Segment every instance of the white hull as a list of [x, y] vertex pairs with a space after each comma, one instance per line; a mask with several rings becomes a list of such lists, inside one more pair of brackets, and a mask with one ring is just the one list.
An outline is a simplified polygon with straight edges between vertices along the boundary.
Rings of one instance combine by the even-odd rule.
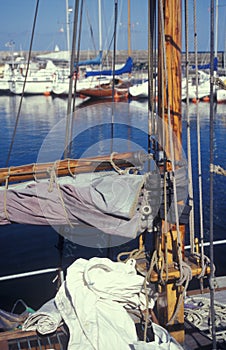
[[[52, 91], [52, 81], [47, 79], [43, 81], [44, 80], [38, 80], [32, 79], [34, 80], [27, 80], [25, 86], [24, 93], [27, 94], [31, 94], [35, 95], [36, 94], [42, 94], [51, 93]], [[10, 85], [10, 90], [12, 93], [17, 95], [22, 94], [23, 90], [24, 82], [24, 80], [15, 80], [17, 81], [13, 81]]]
[[7, 79], [1, 78], [0, 81], [0, 91], [9, 91], [10, 89], [10, 81]]
[[[201, 99], [205, 97], [210, 96], [210, 83], [208, 82], [206, 82], [199, 85], [198, 86], [198, 99]], [[194, 85], [189, 85], [188, 88], [188, 96], [190, 100], [195, 99], [197, 98], [196, 91], [196, 86]], [[186, 98], [186, 88], [184, 87], [182, 87], [182, 100], [185, 100]]]
[[144, 82], [139, 84], [134, 85], [129, 88], [129, 93], [132, 97], [141, 98], [148, 98], [148, 80]]
[[13, 76], [13, 71], [10, 65], [6, 63], [4, 66], [4, 69], [1, 71], [0, 75], [0, 91], [1, 91], [5, 92], [10, 90], [10, 84], [12, 80]]
[[[82, 90], [96, 87], [102, 84], [106, 84], [110, 82], [111, 78], [112, 77], [108, 77], [100, 76], [99, 77], [85, 78], [80, 80], [78, 79], [76, 83], [76, 92], [78, 93]], [[52, 90], [55, 95], [68, 95], [69, 93], [69, 79], [61, 79], [63, 80], [58, 79], [57, 81], [53, 83], [53, 88]], [[74, 83], [73, 85], [73, 92], [74, 90]]]
[[226, 90], [224, 89], [218, 89], [216, 92], [216, 98], [218, 103], [225, 103], [226, 101]]
[[[138, 98], [148, 98], [148, 81], [145, 81], [145, 82], [131, 86], [129, 89], [129, 93], [131, 97]], [[198, 98], [201, 99], [205, 97], [210, 95], [210, 85], [209, 81], [205, 81], [207, 82], [200, 83], [198, 87]], [[192, 85], [190, 81], [188, 87], [188, 92], [189, 100], [195, 99], [196, 97], [196, 85]], [[182, 100], [186, 100], [186, 89], [185, 80], [182, 86]]]
[[[23, 87], [25, 94], [33, 94], [31, 95], [51, 93], [53, 84], [54, 74], [57, 68], [50, 60], [45, 65], [45, 67], [40, 68], [40, 66], [34, 63], [30, 64], [28, 72], [26, 72], [26, 66], [20, 65], [15, 73], [12, 83], [10, 85], [10, 91], [14, 94], [18, 95], [23, 93]], [[24, 88], [25, 77], [27, 73], [25, 86]]]

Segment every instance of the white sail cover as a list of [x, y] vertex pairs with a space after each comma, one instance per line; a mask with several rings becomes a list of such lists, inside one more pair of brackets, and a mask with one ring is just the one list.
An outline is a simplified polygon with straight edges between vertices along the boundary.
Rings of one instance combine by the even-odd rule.
[[[135, 266], [136, 262], [134, 259], [129, 259], [126, 263], [120, 262], [114, 262], [107, 258], [101, 258], [95, 257], [88, 260], [80, 258], [75, 261], [67, 270], [66, 279], [58, 291], [54, 299], [47, 303], [39, 310], [27, 318], [22, 327], [23, 331], [37, 330], [42, 334], [47, 334], [55, 331], [63, 320], [69, 329], [69, 342], [67, 348], [69, 350], [110, 350], [115, 349], [124, 350], [135, 349], [143, 350], [150, 349], [177, 350], [182, 350], [182, 348], [170, 335], [167, 331], [157, 324], [152, 323], [154, 336], [154, 340], [147, 343], [142, 341], [138, 341], [135, 324], [130, 315], [129, 310], [135, 310], [139, 315], [139, 310], [145, 310], [147, 306], [146, 296], [144, 290], [145, 278], [137, 274]], [[153, 308], [156, 300], [156, 294], [151, 285], [146, 284], [146, 289], [148, 297], [148, 308]]]

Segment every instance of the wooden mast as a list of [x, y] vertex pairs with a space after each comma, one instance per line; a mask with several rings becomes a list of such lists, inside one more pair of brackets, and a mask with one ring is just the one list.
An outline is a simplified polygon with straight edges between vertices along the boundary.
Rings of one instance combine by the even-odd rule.
[[[164, 0], [158, 3], [158, 12], [159, 16], [158, 25], [158, 83], [158, 115], [162, 118], [164, 126], [164, 134], [162, 137], [161, 143], [166, 155], [167, 160], [172, 160], [172, 153], [175, 161], [181, 160], [181, 155], [182, 151], [181, 146], [182, 131], [181, 114], [181, 29], [181, 10], [182, 12], [181, 0]], [[176, 278], [171, 278], [168, 276], [165, 285], [159, 285], [160, 296], [157, 303], [159, 321], [163, 326], [167, 328], [171, 335], [181, 343], [184, 343], [184, 306], [182, 301], [179, 305], [179, 302], [183, 286], [176, 286]], [[159, 247], [163, 250], [164, 258], [168, 265], [168, 267], [173, 266], [175, 260], [178, 261], [178, 251], [176, 247], [178, 246], [178, 231], [175, 226], [167, 225], [165, 229], [165, 223], [163, 220], [162, 227], [162, 239]], [[173, 153], [170, 137], [170, 133], [168, 129], [169, 116], [170, 114], [170, 122], [174, 137], [176, 136], [177, 142], [173, 144]], [[184, 227], [180, 226], [180, 232], [181, 242], [184, 242]], [[167, 161], [165, 169], [166, 172], [173, 170]], [[162, 2], [163, 8], [160, 7]]]

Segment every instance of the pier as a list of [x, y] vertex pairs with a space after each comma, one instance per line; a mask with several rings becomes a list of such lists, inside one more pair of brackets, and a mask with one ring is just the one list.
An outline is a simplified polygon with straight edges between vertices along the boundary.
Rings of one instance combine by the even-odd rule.
[[[134, 63], [135, 70], [147, 70], [148, 66], [148, 50], [132, 50], [131, 56], [132, 56]], [[59, 59], [66, 51], [53, 52], [45, 51], [39, 52], [41, 51], [33, 51], [32, 54], [32, 58], [35, 59], [40, 55], [49, 55], [57, 57], [57, 62], [60, 63]], [[218, 56], [218, 68], [220, 72], [226, 70], [226, 53], [223, 51], [218, 51], [217, 58]], [[128, 56], [128, 50], [118, 50], [116, 53], [116, 64], [124, 64]], [[198, 52], [198, 64], [205, 64], [209, 63], [210, 52]], [[89, 51], [81, 50], [80, 53], [80, 60], [85, 60], [89, 58], [96, 57], [97, 52], [93, 51]], [[12, 60], [11, 52], [7, 51], [0, 51], [0, 64], [3, 64], [8, 61]], [[107, 64], [112, 65], [112, 56], [111, 52], [103, 51], [103, 61], [104, 59], [103, 65]], [[195, 65], [195, 53], [190, 51], [189, 56], [189, 62], [190, 66]], [[185, 53], [182, 53], [182, 66], [185, 66], [186, 61], [185, 58]], [[20, 56], [24, 56], [25, 58], [29, 55], [27, 51], [22, 51], [24, 52], [20, 52]], [[14, 53], [15, 57], [16, 60], [16, 55]]]

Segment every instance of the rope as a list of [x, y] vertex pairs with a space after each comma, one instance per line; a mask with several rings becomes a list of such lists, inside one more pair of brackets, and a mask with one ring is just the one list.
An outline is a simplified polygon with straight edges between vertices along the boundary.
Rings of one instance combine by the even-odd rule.
[[226, 176], [226, 170], [222, 168], [222, 167], [218, 165], [210, 164], [210, 172], [213, 173], [218, 174], [216, 175], [221, 175]]
[[[197, 327], [204, 335], [213, 339], [212, 334], [210, 318], [210, 303], [209, 298], [197, 296], [189, 297], [186, 299], [185, 318], [193, 327]], [[219, 348], [224, 347], [226, 340], [226, 306], [224, 303], [215, 301], [214, 305], [216, 312], [216, 316], [214, 321], [216, 328], [216, 334], [215, 334], [218, 345], [219, 343]], [[210, 347], [213, 349], [218, 349], [218, 347]]]
[[[181, 305], [184, 299], [189, 283], [192, 278], [192, 271], [188, 264], [187, 264], [183, 261], [181, 262], [181, 266], [183, 273], [183, 278], [180, 278], [180, 279], [177, 284], [179, 286], [180, 286], [183, 288], [181, 293], [179, 296], [177, 305], [172, 317], [171, 318], [166, 325], [167, 326], [174, 322]], [[182, 284], [184, 283], [186, 284], [182, 287]]]
[[134, 174], [135, 173], [139, 170], [135, 167], [129, 167], [125, 169], [121, 169], [114, 163], [113, 158], [115, 154], [116, 156], [117, 152], [112, 152], [110, 156], [110, 163], [113, 169], [121, 175], [127, 174], [132, 170], [134, 170]]
[[35, 182], [37, 182], [36, 173], [35, 166], [36, 168], [36, 163], [33, 163], [32, 171]]
[[[136, 259], [140, 258], [138, 259], [146, 257], [145, 256], [145, 254], [144, 249], [140, 250], [139, 249], [135, 249], [129, 252], [126, 251], [124, 252], [119, 253], [117, 257], [117, 261], [120, 262], [126, 262], [131, 259], [133, 259], [138, 260]], [[123, 259], [122, 258], [123, 256], [127, 256], [127, 258]]]
[[10, 174], [10, 168], [9, 166], [8, 172], [7, 179], [6, 177], [5, 184], [4, 199], [4, 212], [6, 217], [8, 221], [10, 221], [9, 214], [7, 210], [7, 193], [9, 180]]
[[164, 175], [164, 222], [163, 231], [165, 247], [166, 271], [166, 281], [168, 281], [168, 235], [169, 225], [167, 222], [167, 172], [165, 172]]
[[[203, 265], [201, 273], [196, 277], [199, 279], [204, 277], [205, 275], [206, 269], [209, 265], [210, 267], [210, 261], [209, 256], [208, 258], [205, 254], [204, 256], [204, 267]], [[200, 258], [200, 254], [196, 253], [194, 253], [193, 255], [198, 261]], [[214, 272], [215, 270], [215, 265], [214, 267]]]
[[112, 152], [110, 156], [110, 163], [113, 169], [121, 175], [124, 174], [124, 170], [121, 169], [114, 163], [113, 158], [115, 154], [116, 156], [117, 152]]
[[77, 177], [76, 176], [74, 172], [74, 175], [71, 170], [70, 161], [70, 159], [68, 159], [68, 164], [67, 162], [68, 166], [68, 171], [73, 178]]
[[55, 170], [56, 168], [56, 163], [50, 170], [50, 181], [48, 191], [49, 192], [53, 191], [54, 184], [55, 184], [58, 191], [60, 202], [61, 200], [62, 207], [64, 211], [65, 215], [65, 218], [68, 224], [72, 229], [73, 225], [72, 223], [71, 223], [67, 213], [66, 207], [64, 201], [62, 194], [62, 192], [59, 183], [57, 182], [57, 178]]

